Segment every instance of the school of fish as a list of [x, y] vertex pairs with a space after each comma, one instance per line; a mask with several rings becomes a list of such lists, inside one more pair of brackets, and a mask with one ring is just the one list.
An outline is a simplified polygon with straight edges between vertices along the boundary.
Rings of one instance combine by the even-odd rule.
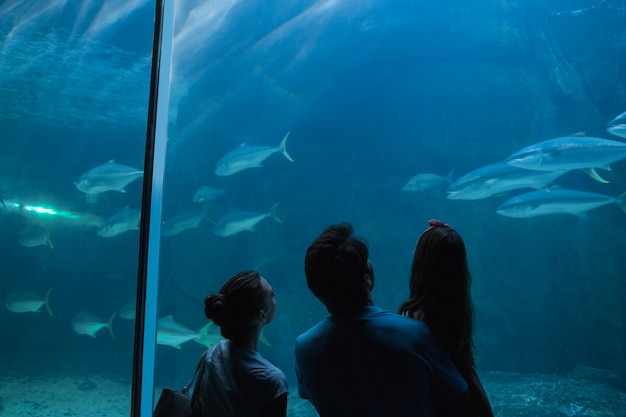
[[[595, 169], [611, 170], [611, 164], [626, 158], [626, 143], [618, 141], [576, 134], [539, 142], [520, 149], [504, 159], [475, 169], [452, 181], [451, 174], [444, 176], [427, 173], [419, 174], [413, 177], [402, 187], [402, 191], [419, 191], [436, 190], [449, 183], [446, 191], [448, 200], [476, 200], [504, 194], [515, 190], [530, 189], [536, 190], [509, 197], [495, 211], [502, 216], [516, 218], [527, 218], [547, 215], [564, 214], [583, 216], [587, 211], [610, 204], [616, 204], [626, 213], [626, 191], [618, 196], [613, 196], [579, 190], [558, 188], [554, 182], [571, 171], [581, 170], [599, 183], [609, 183]], [[626, 111], [610, 121], [607, 126], [607, 132], [626, 139]]]
[[[22, 197], [2, 193], [0, 197], [0, 213], [5, 214], [17, 214], [22, 227], [17, 239], [19, 244], [27, 248], [43, 247], [54, 250], [54, 245], [50, 235], [50, 226], [63, 222], [70, 225], [78, 225], [87, 229], [95, 229], [97, 236], [109, 239], [140, 229], [141, 211], [138, 207], [122, 207], [106, 216], [100, 216], [72, 211], [61, 204], [51, 204], [42, 198]], [[168, 238], [189, 230], [213, 224], [212, 231], [218, 238], [232, 236], [244, 231], [254, 231], [257, 224], [267, 218], [283, 223], [277, 214], [278, 202], [267, 211], [241, 210], [230, 210], [219, 206], [227, 194], [224, 189], [202, 184], [188, 201], [192, 207], [180, 211], [162, 222], [161, 235]], [[143, 170], [111, 161], [91, 168], [82, 174], [74, 184], [76, 189], [83, 194], [87, 203], [97, 205], [109, 192], [126, 193], [126, 188], [135, 181], [143, 177]], [[250, 146], [243, 144], [224, 154], [216, 163], [215, 176], [227, 177], [250, 168], [261, 168], [263, 162], [275, 153], [282, 154], [287, 161], [294, 162], [286, 147], [290, 132], [286, 133], [278, 146]], [[158, 319], [156, 344], [180, 348], [186, 341], [194, 341], [208, 347], [222, 339], [221, 335], [210, 331], [211, 323], [194, 330], [174, 320], [172, 315]], [[100, 314], [86, 310], [75, 311], [70, 324], [75, 333], [95, 338], [103, 329], [107, 329], [111, 337], [115, 338], [113, 327], [116, 317], [126, 320], [135, 320], [135, 302], [127, 302], [105, 319]], [[40, 313], [45, 310], [52, 317], [51, 299], [52, 287], [43, 294], [25, 289], [17, 289], [4, 296], [5, 308], [14, 313]], [[222, 214], [214, 221], [208, 213], [209, 209]], [[240, 206], [236, 201], [226, 206]]]

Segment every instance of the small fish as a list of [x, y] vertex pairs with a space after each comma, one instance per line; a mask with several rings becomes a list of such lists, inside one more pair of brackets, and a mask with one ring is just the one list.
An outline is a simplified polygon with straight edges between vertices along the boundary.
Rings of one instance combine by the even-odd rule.
[[453, 173], [452, 171], [446, 176], [442, 176], [430, 173], [425, 173], [419, 174], [413, 177], [402, 187], [402, 191], [408, 192], [411, 191], [418, 191], [422, 192], [431, 189], [435, 188], [444, 184], [448, 184], [452, 182], [452, 177]]
[[18, 238], [18, 242], [22, 245], [26, 247], [47, 246], [54, 250], [54, 247], [50, 239], [48, 231], [45, 227], [38, 225], [31, 224], [25, 227], [20, 234]]
[[103, 222], [98, 231], [98, 235], [102, 237], [113, 237], [131, 230], [139, 230], [139, 226], [141, 214], [140, 209], [133, 209], [126, 207]]
[[135, 319], [136, 311], [136, 302], [132, 301], [127, 303], [120, 308], [119, 313], [119, 317], [126, 320], [133, 320]]
[[210, 186], [201, 186], [195, 193], [193, 197], [193, 202], [205, 202], [210, 201], [216, 199], [220, 195], [224, 194], [224, 190], [215, 188]]
[[271, 155], [278, 152], [282, 153], [285, 158], [292, 162], [294, 161], [287, 152], [286, 145], [290, 132], [289, 130], [278, 147], [258, 146], [248, 146], [243, 144], [227, 153], [219, 159], [216, 165], [215, 173], [220, 176], [228, 176], [249, 168], [256, 168], [261, 167], [261, 163]]
[[580, 136], [568, 136], [549, 140], [526, 147], [508, 157], [506, 161], [509, 165], [524, 169], [546, 171], [582, 169], [589, 169], [593, 178], [598, 177], [593, 168], [599, 168], [610, 170], [610, 164], [626, 157], [626, 143], [592, 137]]
[[204, 218], [204, 215], [200, 213], [188, 212], [183, 212], [178, 214], [169, 220], [164, 222], [163, 228], [162, 232], [163, 236], [173, 236], [190, 229], [198, 227]]
[[580, 191], [563, 189], [555, 189], [548, 191], [537, 191], [524, 194], [514, 197], [506, 201], [497, 209], [497, 213], [504, 216], [518, 218], [526, 218], [552, 214], [570, 214], [579, 216], [592, 209], [613, 203], [618, 204], [626, 213], [626, 192], [617, 197], [613, 197], [599, 194]]
[[175, 321], [172, 315], [157, 319], [157, 344], [166, 345], [180, 349], [182, 344], [191, 340], [204, 345], [208, 348], [222, 339], [221, 335], [207, 333], [213, 324], [210, 322], [197, 331], [195, 331]]
[[95, 338], [98, 331], [105, 327], [108, 329], [112, 337], [115, 338], [114, 336], [112, 324], [117, 312], [114, 312], [110, 317], [106, 323], [91, 313], [82, 311], [75, 315], [72, 321], [73, 328], [76, 333], [90, 336]]
[[9, 311], [18, 313], [33, 312], [41, 312], [41, 307], [45, 306], [50, 316], [54, 316], [49, 304], [49, 298], [52, 290], [50, 287], [47, 291], [44, 297], [34, 293], [26, 291], [16, 291], [6, 296], [5, 301], [5, 305]]
[[622, 138], [626, 138], [626, 111], [613, 119], [608, 123], [607, 127], [607, 131], [612, 134], [618, 136]]
[[[98, 194], [107, 191], [112, 191], [125, 192], [125, 187], [130, 183], [143, 176], [143, 171], [139, 170], [135, 168], [118, 164], [111, 160], [108, 163], [95, 167], [83, 174], [75, 184], [78, 190], [86, 194]], [[93, 196], [88, 198], [91, 202], [98, 197]]]
[[260, 212], [248, 212], [250, 211], [235, 212], [227, 214], [221, 218], [215, 223], [213, 231], [216, 235], [225, 237], [233, 235], [245, 230], [251, 231], [255, 231], [255, 225], [262, 220], [269, 217], [273, 218], [276, 222], [281, 223], [283, 222], [277, 217], [277, 212], [278, 202], [272, 206], [269, 212], [264, 213]]
[[464, 175], [451, 184], [447, 191], [447, 198], [459, 200], [473, 200], [486, 198], [494, 195], [518, 189], [527, 188], [544, 189], [555, 180], [567, 172], [566, 170], [558, 171], [533, 171], [514, 167], [504, 162], [498, 162], [498, 163], [487, 165], [472, 171]]

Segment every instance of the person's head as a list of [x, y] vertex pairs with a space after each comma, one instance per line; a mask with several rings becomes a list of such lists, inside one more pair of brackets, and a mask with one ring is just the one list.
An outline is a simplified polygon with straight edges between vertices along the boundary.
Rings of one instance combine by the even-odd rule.
[[353, 228], [348, 222], [329, 226], [308, 248], [305, 259], [305, 271], [308, 287], [317, 298], [324, 303], [330, 313], [335, 314], [349, 313], [372, 304], [370, 293], [374, 285], [374, 274], [372, 266], [368, 259], [369, 251], [365, 242], [361, 239], [353, 236]]
[[411, 297], [400, 307], [400, 312], [421, 310], [432, 332], [446, 344], [453, 354], [463, 352], [464, 357], [469, 353], [473, 362], [472, 331], [473, 314], [470, 291], [471, 279], [466, 254], [466, 249], [463, 239], [454, 229], [438, 220], [429, 220], [430, 227], [423, 232], [418, 241], [414, 253], [409, 284]]
[[204, 301], [205, 307], [205, 316], [219, 326], [223, 337], [230, 340], [241, 341], [249, 337], [255, 329], [271, 322], [275, 316], [276, 306], [273, 289], [268, 282], [255, 271], [244, 271], [238, 273], [226, 281], [218, 293], [207, 296]]

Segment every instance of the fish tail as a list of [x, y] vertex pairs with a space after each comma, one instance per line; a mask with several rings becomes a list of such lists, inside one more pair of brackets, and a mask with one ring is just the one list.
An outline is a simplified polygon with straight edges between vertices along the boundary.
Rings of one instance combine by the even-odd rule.
[[214, 322], [210, 321], [198, 331], [198, 333], [201, 344], [208, 348], [212, 347], [212, 345], [209, 340], [208, 336], [208, 332]]
[[44, 304], [48, 312], [52, 317], [53, 315], [53, 313], [49, 305], [49, 297], [52, 290], [52, 288], [49, 288], [46, 293], [44, 300]]
[[208, 333], [208, 332], [212, 326], [213, 322], [211, 321], [208, 322], [208, 323], [201, 328], [198, 332], [199, 333], [203, 335], [209, 334]]
[[270, 210], [270, 214], [273, 219], [278, 223], [283, 223], [283, 221], [279, 218], [277, 214], [277, 210], [279, 203], [280, 202], [276, 202], [272, 207]]
[[294, 162], [294, 161], [290, 155], [288, 153], [286, 147], [287, 140], [290, 134], [290, 131], [288, 131], [286, 135], [284, 137], [280, 144], [280, 150], [281, 152], [289, 161]]
[[593, 179], [601, 183], [609, 183], [609, 181], [601, 177], [595, 170], [595, 168], [588, 168], [590, 169], [586, 169], [583, 171]]
[[106, 326], [108, 329], [113, 339], [115, 339], [114, 333], [113, 330], [113, 321], [116, 315], [117, 315], [117, 311], [115, 311], [111, 316], [108, 321]]
[[214, 345], [212, 344], [211, 344], [207, 336], [205, 335], [206, 336], [201, 336], [201, 344], [205, 346], [206, 348], [210, 348]]
[[46, 244], [50, 249], [54, 249], [54, 246], [52, 240], [51, 240], [48, 228], [46, 226]]
[[626, 192], [625, 192], [618, 196], [619, 202], [620, 203], [618, 203], [622, 210], [626, 213]]
[[269, 347], [272, 347], [272, 345], [267, 339], [264, 334], [264, 329], [262, 329], [259, 337], [259, 341], [260, 341], [264, 344]]

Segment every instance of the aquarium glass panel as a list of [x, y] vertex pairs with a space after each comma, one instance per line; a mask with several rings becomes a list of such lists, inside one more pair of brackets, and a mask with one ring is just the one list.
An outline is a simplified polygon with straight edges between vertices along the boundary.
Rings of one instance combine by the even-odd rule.
[[266, 277], [276, 292], [277, 316], [265, 330], [258, 352], [286, 373], [290, 384], [289, 413], [294, 416], [315, 416], [309, 403], [298, 398], [293, 352], [295, 338], [329, 314], [308, 289], [302, 263], [307, 247], [329, 224], [347, 221], [368, 241], [376, 278], [373, 297], [376, 304], [395, 313], [409, 294], [409, 275], [415, 243], [433, 218], [454, 227], [465, 241], [471, 274], [477, 368], [497, 416], [623, 415], [626, 404], [626, 321], [626, 258], [626, 160], [626, 34], [624, 2], [614, 1], [456, 1], [230, 0], [208, 1], [176, 1], [161, 248], [156, 386], [181, 387], [190, 378], [200, 355], [221, 338], [220, 329], [204, 316], [204, 299], [235, 273], [252, 268]]
[[127, 417], [130, 407], [139, 234], [139, 224], [155, 9], [154, 0], [104, 1], [28, 1], [8, 0], [0, 3], [0, 244], [0, 296], [3, 305], [0, 314], [0, 415], [15, 416], [107, 415]]

